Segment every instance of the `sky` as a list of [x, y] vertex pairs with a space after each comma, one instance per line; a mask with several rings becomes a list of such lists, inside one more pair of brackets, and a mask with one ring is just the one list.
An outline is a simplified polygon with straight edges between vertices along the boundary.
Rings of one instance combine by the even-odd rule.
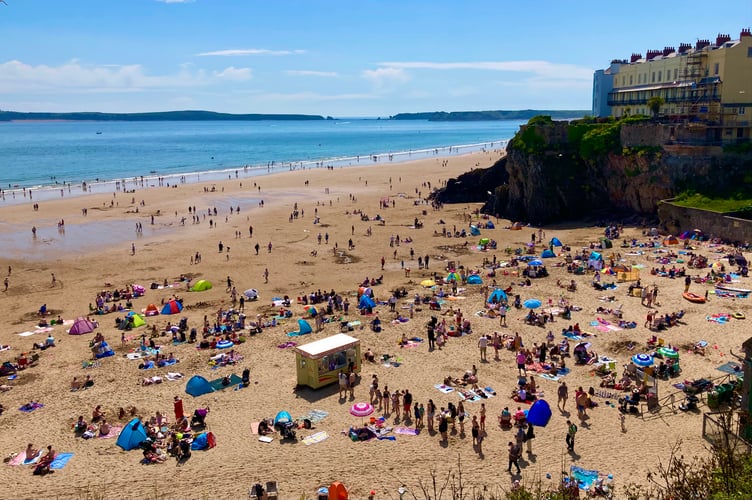
[[18, 111], [55, 111], [141, 112], [195, 109], [232, 113], [298, 113], [340, 117], [384, 117], [403, 112], [591, 108], [593, 72], [629, 55], [727, 33], [737, 40], [741, 29], [752, 26], [752, 0], [670, 2], [662, 0], [591, 1], [409, 0], [0, 0], [0, 109]]

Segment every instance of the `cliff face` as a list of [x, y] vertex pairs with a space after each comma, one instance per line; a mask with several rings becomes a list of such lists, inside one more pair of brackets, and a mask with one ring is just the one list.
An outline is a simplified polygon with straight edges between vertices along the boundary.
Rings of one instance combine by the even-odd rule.
[[721, 190], [735, 183], [745, 182], [752, 166], [749, 155], [725, 155], [720, 148], [673, 146], [657, 146], [656, 142], [677, 132], [665, 125], [655, 124], [625, 124], [605, 132], [594, 127], [550, 122], [524, 126], [507, 148], [508, 185], [495, 189], [495, 197], [488, 202], [484, 211], [511, 219], [540, 224], [583, 217], [606, 212], [656, 216], [658, 201], [675, 196], [684, 189]]
[[478, 168], [454, 178], [448, 180], [446, 186], [433, 192], [429, 197], [443, 203], [462, 203], [485, 202], [489, 197], [489, 193], [501, 186], [506, 184], [508, 180], [507, 166], [507, 158], [501, 158], [489, 168]]

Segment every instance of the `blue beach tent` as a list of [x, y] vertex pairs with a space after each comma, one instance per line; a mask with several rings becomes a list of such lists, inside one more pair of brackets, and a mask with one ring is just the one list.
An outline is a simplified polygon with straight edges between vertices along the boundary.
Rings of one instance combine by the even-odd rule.
[[480, 229], [476, 226], [475, 225], [471, 225], [470, 227], [470, 231], [471, 235], [476, 236], [480, 235], [481, 233]]
[[467, 279], [467, 283], [470, 284], [482, 284], [482, 280], [480, 276], [476, 274], [477, 275], [470, 275]]
[[486, 224], [486, 228], [490, 229], [494, 229], [495, 227], [494, 223], [493, 222], [489, 220]]
[[306, 320], [302, 319], [298, 319], [298, 331], [289, 332], [287, 335], [290, 336], [301, 336], [306, 334], [310, 334], [312, 332], [312, 328], [310, 324]]
[[503, 289], [497, 288], [490, 294], [488, 299], [488, 303], [501, 303], [508, 300], [507, 295]]
[[134, 418], [123, 428], [118, 437], [116, 444], [125, 451], [129, 451], [138, 448], [147, 438], [146, 430], [141, 422], [140, 418]]
[[214, 392], [214, 389], [211, 385], [208, 380], [203, 377], [199, 375], [195, 375], [187, 382], [186, 389], [186, 393], [194, 397], [198, 397], [198, 396], [212, 392]]
[[545, 427], [552, 416], [552, 412], [547, 402], [542, 399], [537, 399], [532, 405], [527, 414], [527, 421], [532, 425], [540, 427]]
[[543, 251], [541, 255], [542, 258], [551, 258], [556, 257], [555, 253], [551, 250], [549, 249], [547, 249]]
[[376, 307], [376, 304], [372, 298], [365, 294], [363, 294], [360, 298], [358, 308], [361, 309], [368, 307], [372, 308]]
[[292, 422], [293, 420], [289, 412], [283, 410], [283, 411], [278, 412], [274, 419], [274, 425], [281, 423], [288, 422]]
[[550, 245], [559, 247], [563, 246], [561, 241], [557, 238], [555, 237], [550, 241]]

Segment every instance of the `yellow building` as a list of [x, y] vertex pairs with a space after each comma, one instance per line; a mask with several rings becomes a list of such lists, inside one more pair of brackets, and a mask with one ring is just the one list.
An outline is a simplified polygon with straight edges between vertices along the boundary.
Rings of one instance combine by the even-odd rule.
[[749, 139], [752, 122], [752, 34], [749, 29], [742, 29], [739, 38], [733, 41], [729, 35], [718, 35], [714, 44], [709, 40], [698, 40], [694, 46], [683, 42], [678, 48], [668, 46], [662, 50], [649, 50], [644, 57], [640, 54], [633, 54], [629, 60], [614, 60], [609, 71], [596, 73], [596, 78], [610, 78], [608, 85], [596, 81], [600, 88], [610, 88], [607, 99], [608, 109], [613, 117], [642, 114], [650, 117], [653, 113], [648, 103], [651, 98], [658, 97], [664, 99], [659, 111], [659, 118], [671, 122], [702, 125], [708, 128], [707, 140], [715, 142], [730, 142]]

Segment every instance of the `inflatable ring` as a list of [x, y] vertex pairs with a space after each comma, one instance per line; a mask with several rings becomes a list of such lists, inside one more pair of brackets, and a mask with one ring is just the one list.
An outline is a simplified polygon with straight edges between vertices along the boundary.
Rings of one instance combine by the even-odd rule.
[[234, 344], [232, 341], [228, 340], [222, 340], [216, 343], [216, 348], [221, 349], [232, 347]]
[[744, 313], [738, 312], [736, 312], [732, 314], [732, 317], [736, 319], [745, 319], [746, 315], [745, 317]]

